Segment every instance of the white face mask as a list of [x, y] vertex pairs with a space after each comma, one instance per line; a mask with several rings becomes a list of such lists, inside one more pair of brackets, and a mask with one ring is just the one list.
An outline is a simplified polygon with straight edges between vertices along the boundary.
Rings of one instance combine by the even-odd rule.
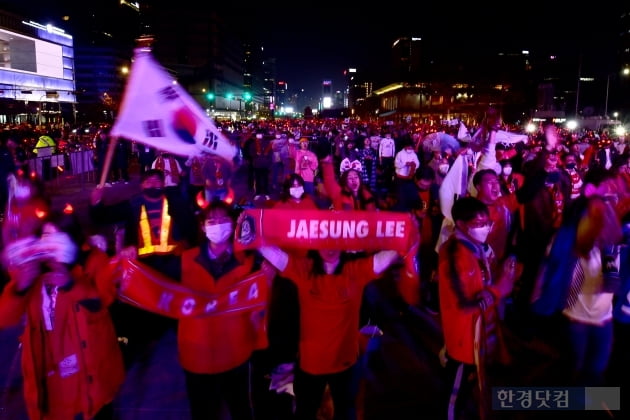
[[232, 223], [224, 223], [220, 224], [209, 225], [205, 226], [205, 233], [208, 240], [213, 243], [218, 244], [224, 243], [231, 235], [233, 231]]
[[472, 228], [468, 229], [468, 235], [472, 238], [481, 243], [485, 243], [490, 231], [491, 227], [490, 225], [486, 225], [486, 226], [476, 228]]
[[444, 175], [444, 174], [448, 173], [448, 172], [450, 165], [448, 164], [440, 164], [438, 167], [438, 169], [439, 173]]
[[503, 174], [507, 176], [509, 176], [512, 172], [512, 168], [510, 167], [504, 167], [502, 170]]
[[290, 196], [296, 199], [300, 199], [304, 193], [304, 188], [300, 186], [301, 187], [291, 187], [289, 190]]

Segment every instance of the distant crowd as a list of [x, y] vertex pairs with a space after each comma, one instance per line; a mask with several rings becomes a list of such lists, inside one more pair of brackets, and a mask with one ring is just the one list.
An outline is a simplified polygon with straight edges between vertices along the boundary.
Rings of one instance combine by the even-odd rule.
[[[26, 404], [33, 419], [43, 413], [68, 418], [111, 415], [111, 405], [129, 367], [151, 351], [151, 344], [170, 328], [177, 330], [179, 360], [183, 370], [193, 419], [216, 418], [224, 401], [234, 419], [273, 418], [316, 419], [326, 415], [324, 394], [337, 420], [363, 418], [361, 332], [377, 318], [368, 305], [378, 291], [372, 280], [385, 279], [396, 285], [397, 297], [390, 303], [398, 312], [419, 309], [439, 317], [444, 339], [442, 355], [448, 391], [444, 393], [442, 418], [491, 418], [492, 387], [514, 371], [524, 376], [517, 355], [538, 347], [554, 369], [558, 386], [622, 386], [628, 385], [630, 309], [630, 150], [627, 139], [604, 131], [575, 133], [547, 121], [528, 134], [504, 124], [492, 108], [478, 122], [385, 124], [348, 120], [303, 120], [223, 123], [220, 128], [239, 151], [231, 163], [212, 155], [181, 157], [121, 138], [104, 184], [91, 191], [90, 216], [93, 226], [117, 226], [116, 237], [85, 233], [56, 211], [37, 216], [47, 202], [46, 193], [20, 176], [16, 148], [25, 146], [26, 137], [13, 141], [14, 131], [3, 137], [5, 220], [3, 227], [3, 264], [8, 282], [0, 298], [0, 326], [12, 325], [25, 312], [29, 329], [23, 348]], [[352, 248], [342, 240], [321, 249], [305, 250], [294, 244], [263, 243], [258, 249], [242, 251], [234, 247], [235, 234], [248, 209], [303, 211], [370, 212], [377, 219], [391, 212], [408, 216], [417, 232], [407, 233], [406, 249], [370, 251]], [[269, 300], [213, 317], [174, 316], [120, 297], [132, 279], [159, 290], [164, 280], [195, 296], [234, 297], [244, 281], [269, 286]], [[99, 176], [111, 138], [108, 127], [100, 127], [89, 140]], [[139, 170], [142, 190], [129, 200], [118, 201], [113, 183], [130, 181], [130, 171]], [[531, 386], [539, 377], [513, 376], [512, 383]], [[39, 238], [51, 245], [30, 252]], [[269, 388], [286, 390], [269, 397]], [[121, 349], [118, 336], [129, 342]], [[97, 334], [84, 326], [98, 326]]]

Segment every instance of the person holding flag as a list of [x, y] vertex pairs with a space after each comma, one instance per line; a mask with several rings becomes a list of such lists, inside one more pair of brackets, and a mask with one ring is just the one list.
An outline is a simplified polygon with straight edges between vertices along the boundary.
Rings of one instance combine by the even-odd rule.
[[[182, 196], [177, 194], [167, 195], [165, 191], [164, 173], [154, 168], [144, 173], [141, 179], [141, 193], [121, 202], [105, 203], [104, 196], [106, 189], [97, 187], [92, 191], [89, 211], [92, 222], [96, 225], [105, 225], [122, 224], [124, 228], [123, 248], [119, 252], [121, 256], [138, 260], [172, 278], [177, 277], [181, 252], [197, 243], [193, 212]], [[168, 327], [175, 326], [170, 320], [138, 309], [125, 303], [116, 303], [113, 308], [116, 317], [119, 334], [128, 339], [126, 355], [130, 361], [143, 352], [150, 342], [160, 337]]]
[[[138, 142], [160, 151], [187, 158], [208, 153], [221, 157], [231, 164], [236, 164], [239, 157], [237, 147], [216, 126], [200, 106], [152, 56], [150, 46], [151, 39], [146, 37], [147, 44], [135, 48], [133, 61], [119, 113], [110, 131], [112, 141], [102, 170], [106, 173], [110, 165], [114, 147], [118, 140]], [[141, 182], [142, 193], [127, 201], [108, 205], [102, 203], [104, 189], [98, 188], [92, 191], [90, 215], [95, 224], [123, 223], [125, 227], [124, 247], [120, 253], [122, 257], [137, 259], [172, 278], [177, 278], [181, 251], [196, 244], [197, 230], [194, 225], [193, 208], [179, 195], [166, 196], [164, 172], [159, 170], [148, 170], [142, 175]], [[174, 326], [171, 320], [147, 313], [126, 304], [121, 304], [123, 321], [117, 326], [134, 337], [128, 337], [127, 356], [132, 357], [144, 351], [149, 343], [162, 335], [166, 327]], [[134, 342], [141, 347], [135, 350]]]

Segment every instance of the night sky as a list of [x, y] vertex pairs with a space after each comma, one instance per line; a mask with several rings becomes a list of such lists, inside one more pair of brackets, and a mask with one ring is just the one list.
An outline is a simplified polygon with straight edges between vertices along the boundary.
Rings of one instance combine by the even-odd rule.
[[[393, 41], [400, 36], [418, 36], [440, 54], [466, 54], [474, 59], [476, 51], [492, 50], [519, 51], [523, 49], [540, 50], [556, 54], [575, 54], [579, 51], [604, 66], [613, 60], [619, 13], [613, 4], [604, 7], [588, 6], [579, 8], [575, 2], [506, 2], [502, 5], [481, 5], [477, 2], [461, 5], [452, 2], [439, 1], [435, 2], [415, 2], [407, 6], [400, 2], [380, 2], [374, 6], [367, 3], [295, 2], [287, 6], [281, 2], [260, 2], [253, 4], [232, 2], [233, 6], [213, 3], [222, 8], [235, 32], [248, 31], [264, 45], [267, 55], [277, 59], [278, 80], [286, 80], [290, 90], [303, 88], [317, 96], [323, 79], [332, 79], [335, 90], [343, 87], [343, 69], [354, 67], [378, 81], [389, 65], [390, 51]], [[63, 27], [58, 9], [86, 11], [92, 2], [64, 0], [10, 0], [0, 2], [0, 7], [32, 12], [33, 18], [45, 20], [45, 16], [50, 16], [51, 22]], [[119, 0], [99, 0], [99, 2], [111, 1], [117, 4]], [[203, 4], [183, 7], [203, 7]]]
[[[619, 14], [612, 7], [576, 9], [576, 2], [569, 7], [529, 2], [506, 2], [504, 6], [480, 6], [477, 1], [466, 5], [439, 1], [435, 2], [417, 2], [412, 6], [404, 6], [397, 2], [382, 2], [370, 12], [368, 5], [327, 7], [313, 4], [304, 11], [298, 2], [294, 7], [279, 7], [273, 10], [245, 10], [237, 14], [239, 21], [250, 20], [253, 28], [267, 27], [266, 31], [257, 31], [270, 53], [278, 59], [279, 77], [287, 80], [290, 85], [319, 86], [324, 78], [332, 78], [340, 87], [343, 69], [354, 67], [376, 79], [389, 64], [391, 45], [400, 36], [418, 36], [438, 54], [465, 54], [475, 60], [475, 50], [483, 51], [490, 50], [511, 52], [536, 49], [555, 54], [576, 54], [578, 51], [604, 64], [614, 56], [612, 45], [616, 35]], [[387, 9], [388, 3], [396, 8]]]

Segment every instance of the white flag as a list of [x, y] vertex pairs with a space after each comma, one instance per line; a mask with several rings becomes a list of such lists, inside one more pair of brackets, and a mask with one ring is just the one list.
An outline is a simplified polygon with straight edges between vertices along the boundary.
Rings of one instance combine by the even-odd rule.
[[201, 107], [153, 58], [148, 50], [139, 48], [135, 52], [134, 59], [125, 91], [119, 114], [111, 130], [111, 136], [127, 138], [170, 153], [188, 157], [205, 153], [213, 153], [232, 163], [237, 154], [237, 148], [214, 124]]
[[457, 139], [464, 142], [470, 142], [471, 140], [471, 136], [469, 131], [463, 122], [460, 122], [459, 128], [457, 136]]
[[502, 130], [498, 130], [495, 138], [497, 143], [511, 144], [515, 144], [519, 142], [528, 143], [528, 136], [525, 134], [520, 134], [506, 131]]
[[[497, 143], [510, 144], [515, 144], [520, 142], [527, 143], [528, 141], [528, 136], [525, 134], [520, 134], [507, 131], [503, 130], [497, 130], [496, 134], [495, 139]], [[472, 141], [480, 142], [484, 142], [486, 140], [481, 138], [482, 133], [489, 134], [481, 127], [472, 135]]]

